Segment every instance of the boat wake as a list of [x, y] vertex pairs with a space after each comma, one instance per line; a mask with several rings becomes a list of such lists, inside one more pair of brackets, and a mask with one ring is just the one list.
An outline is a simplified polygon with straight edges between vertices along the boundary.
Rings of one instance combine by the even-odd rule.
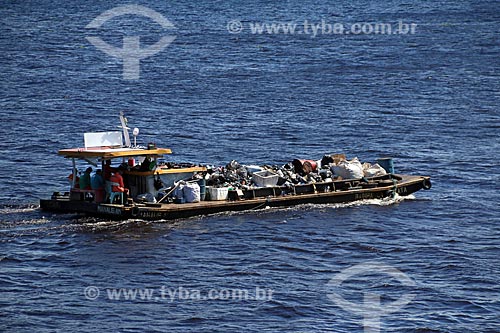
[[261, 208], [243, 211], [233, 211], [217, 213], [206, 216], [196, 216], [184, 219], [164, 220], [150, 221], [138, 219], [131, 219], [124, 221], [113, 221], [91, 222], [82, 224], [97, 231], [136, 227], [147, 224], [166, 223], [175, 228], [191, 222], [207, 218], [226, 217], [246, 215], [250, 212], [254, 212], [260, 214], [274, 213], [274, 212], [314, 210], [329, 208], [330, 209], [338, 209], [356, 206], [366, 206], [370, 205], [381, 206], [387, 206], [397, 204], [404, 201], [417, 199], [414, 195], [403, 196], [397, 195], [394, 197], [389, 197], [381, 199], [368, 199], [345, 203], [329, 204], [305, 204], [288, 207], [273, 207], [265, 206]]
[[33, 205], [29, 204], [25, 205], [9, 205], [0, 205], [0, 226], [4, 226], [22, 224], [36, 224], [47, 223], [41, 213], [38, 205]]
[[[273, 207], [265, 206], [261, 208], [243, 211], [231, 211], [212, 214], [204, 217], [206, 218], [222, 216], [227, 217], [233, 216], [248, 215], [250, 211], [260, 214], [264, 214], [278, 212], [284, 212], [288, 211], [292, 212], [321, 210], [326, 209], [338, 209], [361, 206], [388, 206], [398, 204], [404, 201], [418, 200], [414, 195], [402, 196], [396, 194], [395, 197], [389, 197], [381, 199], [367, 199], [350, 202], [342, 203], [315, 204], [311, 203], [307, 204], [303, 204], [287, 207]], [[161, 220], [157, 222], [171, 222], [168, 220]], [[198, 219], [201, 217], [194, 217], [189, 220]], [[183, 220], [177, 220], [178, 222]]]
[[290, 211], [309, 209], [313, 210], [316, 209], [329, 208], [338, 209], [351, 207], [375, 205], [376, 206], [388, 206], [400, 203], [404, 201], [417, 200], [414, 195], [402, 196], [396, 194], [395, 197], [389, 197], [381, 199], [367, 199], [350, 202], [342, 203], [320, 204], [304, 204], [291, 207], [283, 208], [274, 208], [266, 207], [265, 210], [292, 210]]
[[401, 202], [411, 200], [416, 200], [416, 198], [413, 194], [406, 196], [401, 196], [397, 194], [393, 197], [388, 197], [381, 199], [368, 199], [364, 200], [356, 201], [349, 203], [341, 204], [339, 208], [344, 207], [364, 205], [368, 205], [387, 206], [400, 203]]
[[255, 210], [235, 212], [227, 212], [195, 217], [179, 220], [167, 220], [149, 221], [138, 219], [132, 219], [120, 221], [107, 220], [91, 217], [85, 217], [73, 214], [63, 214], [53, 215], [42, 212], [37, 205], [29, 205], [7, 206], [0, 207], [0, 233], [11, 233], [18, 234], [52, 232], [88, 232], [92, 233], [101, 232], [119, 232], [133, 229], [142, 228], [159, 223], [167, 223], [173, 227], [180, 226], [193, 221], [207, 218], [226, 217], [245, 215], [251, 212], [258, 214], [271, 214], [277, 212], [287, 212], [309, 211], [329, 209], [339, 209], [362, 206], [388, 206], [411, 200], [417, 200], [414, 195], [404, 196], [397, 196], [380, 199], [368, 199], [345, 203], [325, 204], [305, 204], [289, 207], [263, 207]]

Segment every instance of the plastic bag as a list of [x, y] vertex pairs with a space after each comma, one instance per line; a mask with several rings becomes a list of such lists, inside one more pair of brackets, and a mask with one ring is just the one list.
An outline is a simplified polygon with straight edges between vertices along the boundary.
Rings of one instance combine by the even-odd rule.
[[334, 174], [334, 175], [342, 177], [344, 179], [358, 179], [364, 177], [363, 167], [357, 158], [353, 158], [352, 160], [348, 161], [344, 160], [340, 161], [337, 165], [332, 166], [331, 170]]
[[199, 184], [195, 183], [187, 183], [182, 189], [185, 202], [190, 203], [196, 202], [200, 202], [200, 188]]
[[387, 174], [386, 170], [378, 164], [370, 165], [369, 163], [365, 163], [363, 164], [364, 172], [364, 176], [367, 177], [372, 177], [379, 176]]

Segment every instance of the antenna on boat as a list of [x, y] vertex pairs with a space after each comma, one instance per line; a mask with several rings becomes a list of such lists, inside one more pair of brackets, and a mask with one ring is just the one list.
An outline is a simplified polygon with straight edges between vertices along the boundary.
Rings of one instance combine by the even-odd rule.
[[122, 111], [120, 111], [120, 118], [121, 126], [118, 126], [123, 129], [123, 134], [125, 141], [125, 146], [130, 148], [131, 146], [130, 138], [128, 130], [131, 129], [126, 126], [127, 124], [127, 120], [124, 115]]
[[137, 148], [136, 139], [139, 133], [139, 127], [138, 129], [137, 127], [133, 129], [133, 133], [132, 133], [134, 137], [134, 148]]

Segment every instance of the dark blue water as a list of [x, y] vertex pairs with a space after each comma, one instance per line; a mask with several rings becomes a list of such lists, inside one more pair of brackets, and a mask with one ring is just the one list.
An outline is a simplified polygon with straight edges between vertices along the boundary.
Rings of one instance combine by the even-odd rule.
[[[500, 235], [499, 202], [500, 6], [498, 1], [445, 1], [418, 3], [397, 0], [369, 4], [359, 1], [285, 1], [274, 4], [254, 1], [137, 3], [160, 12], [176, 26], [167, 30], [145, 18], [129, 15], [108, 21], [100, 30], [90, 31], [84, 27], [101, 13], [123, 2], [0, 2], [0, 105], [1, 109], [0, 150], [0, 332], [93, 332], [97, 331], [200, 332], [363, 332], [363, 316], [338, 307], [327, 295], [336, 293], [359, 305], [369, 292], [381, 295], [382, 307], [406, 294], [416, 294], [410, 304], [380, 318], [382, 332], [500, 332]], [[71, 164], [56, 155], [58, 149], [83, 145], [83, 132], [116, 129], [118, 111], [125, 111], [132, 127], [140, 127], [140, 143], [154, 142], [173, 150], [172, 160], [224, 164], [234, 158], [243, 163], [283, 163], [298, 157], [320, 158], [324, 153], [344, 153], [368, 162], [387, 155], [394, 156], [397, 172], [432, 175], [434, 188], [405, 200], [371, 201], [351, 205], [309, 206], [204, 217], [168, 223], [136, 221], [115, 222], [39, 212], [37, 200], [66, 187]], [[318, 22], [405, 22], [418, 24], [414, 35], [251, 35], [249, 22]], [[141, 61], [139, 80], [123, 80], [121, 62], [96, 49], [84, 37], [97, 36], [120, 48], [123, 35], [140, 35], [143, 47], [154, 43], [164, 34], [177, 36], [174, 42], [163, 51]], [[364, 271], [337, 287], [328, 281], [351, 267], [363, 268], [373, 261], [399, 269], [416, 284], [409, 287], [382, 272]], [[257, 293], [256, 288], [274, 291], [265, 299], [186, 299], [184, 292], [236, 289]], [[112, 288], [149, 288], [155, 292], [152, 298], [111, 300], [106, 293]], [[229, 34], [226, 23], [237, 18], [245, 27], [241, 34]], [[185, 291], [173, 300], [159, 296], [162, 289]], [[90, 286], [100, 289], [99, 296], [88, 294]]]

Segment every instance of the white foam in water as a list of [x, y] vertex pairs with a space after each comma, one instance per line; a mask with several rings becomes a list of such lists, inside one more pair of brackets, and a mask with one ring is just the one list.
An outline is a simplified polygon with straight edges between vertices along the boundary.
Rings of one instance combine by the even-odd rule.
[[113, 221], [106, 220], [108, 221], [96, 221], [79, 224], [79, 227], [84, 228], [89, 228], [93, 230], [105, 230], [115, 228], [122, 228], [120, 227], [126, 226], [137, 221], [135, 220]]
[[413, 195], [403, 196], [396, 194], [395, 197], [388, 197], [381, 199], [366, 199], [343, 203], [323, 204], [307, 204], [301, 205], [285, 208], [286, 209], [293, 210], [303, 208], [305, 207], [313, 209], [316, 208], [344, 208], [356, 206], [372, 205], [383, 206], [387, 206], [399, 203], [406, 200], [414, 200], [417, 198]]
[[311, 210], [325, 208], [344, 208], [356, 206], [372, 205], [381, 206], [387, 206], [399, 203], [406, 200], [415, 200], [416, 198], [413, 194], [406, 196], [401, 196], [396, 193], [395, 197], [388, 197], [381, 199], [371, 199], [359, 200], [351, 202], [341, 203], [319, 204], [303, 204], [287, 207], [273, 207], [265, 206], [261, 208], [257, 209], [253, 209], [244, 211], [234, 211], [224, 212], [213, 214], [211, 214], [207, 217], [220, 216], [243, 215], [248, 214], [251, 212], [257, 212], [287, 210], [292, 210], [290, 211], [307, 209]]
[[40, 208], [39, 207], [38, 205], [27, 205], [27, 206], [7, 207], [0, 208], [0, 214], [9, 214], [24, 213], [36, 211]]
[[412, 200], [416, 199], [414, 195], [413, 194], [406, 196], [401, 196], [397, 194], [393, 197], [388, 197], [381, 199], [369, 199], [348, 203], [347, 205], [351, 204], [352, 205], [373, 205], [386, 206], [399, 203], [406, 200]]

